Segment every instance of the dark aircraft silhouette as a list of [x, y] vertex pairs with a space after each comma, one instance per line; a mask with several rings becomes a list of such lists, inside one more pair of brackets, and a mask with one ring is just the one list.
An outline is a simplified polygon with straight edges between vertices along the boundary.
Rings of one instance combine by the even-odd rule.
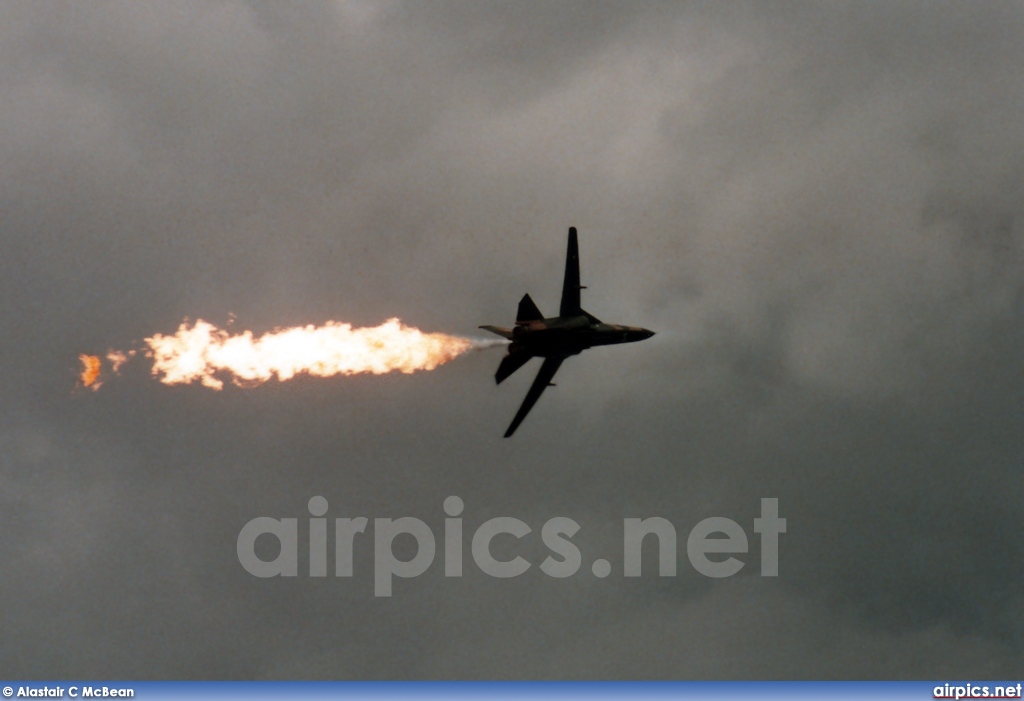
[[594, 346], [627, 343], [644, 340], [653, 336], [654, 332], [643, 328], [606, 324], [582, 309], [580, 305], [580, 291], [586, 288], [580, 284], [577, 230], [571, 226], [568, 236], [568, 247], [560, 308], [558, 317], [545, 318], [528, 294], [520, 300], [515, 325], [512, 329], [487, 325], [479, 327], [510, 340], [509, 352], [502, 360], [495, 375], [496, 383], [500, 384], [533, 357], [543, 357], [544, 361], [537, 376], [504, 436], [509, 437], [513, 434], [548, 386], [554, 386], [551, 381], [564, 360]]

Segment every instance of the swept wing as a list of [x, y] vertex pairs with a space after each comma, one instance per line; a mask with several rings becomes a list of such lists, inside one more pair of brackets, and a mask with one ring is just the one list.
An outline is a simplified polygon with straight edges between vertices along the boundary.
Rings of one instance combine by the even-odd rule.
[[516, 415], [504, 435], [506, 438], [511, 436], [525, 418], [550, 383], [564, 359], [564, 356], [552, 356], [545, 359], [533, 383]]

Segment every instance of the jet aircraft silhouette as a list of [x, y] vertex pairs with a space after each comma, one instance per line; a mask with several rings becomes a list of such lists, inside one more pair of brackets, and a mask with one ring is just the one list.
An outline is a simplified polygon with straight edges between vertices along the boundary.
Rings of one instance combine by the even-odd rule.
[[498, 385], [535, 356], [544, 358], [541, 368], [516, 415], [504, 435], [507, 439], [513, 434], [548, 386], [554, 386], [551, 381], [564, 360], [594, 346], [620, 344], [640, 341], [652, 337], [655, 332], [642, 328], [604, 323], [581, 308], [581, 290], [586, 288], [580, 284], [577, 230], [571, 226], [568, 236], [568, 246], [560, 308], [558, 317], [545, 318], [529, 295], [525, 294], [519, 303], [516, 321], [512, 329], [488, 325], [479, 327], [512, 341], [494, 376]]

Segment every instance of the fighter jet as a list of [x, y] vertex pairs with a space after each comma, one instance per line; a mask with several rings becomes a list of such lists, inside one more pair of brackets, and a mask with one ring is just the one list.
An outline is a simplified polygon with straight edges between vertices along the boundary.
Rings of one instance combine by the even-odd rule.
[[528, 293], [520, 300], [515, 324], [512, 329], [488, 325], [479, 327], [511, 341], [507, 354], [502, 360], [494, 377], [498, 385], [534, 357], [544, 358], [541, 368], [516, 415], [503, 436], [511, 437], [547, 387], [554, 386], [551, 381], [564, 360], [594, 346], [627, 343], [644, 340], [653, 336], [654, 332], [643, 328], [609, 324], [603, 322], [581, 308], [581, 290], [586, 288], [580, 284], [577, 232], [574, 226], [568, 232], [568, 246], [559, 316], [545, 318]]

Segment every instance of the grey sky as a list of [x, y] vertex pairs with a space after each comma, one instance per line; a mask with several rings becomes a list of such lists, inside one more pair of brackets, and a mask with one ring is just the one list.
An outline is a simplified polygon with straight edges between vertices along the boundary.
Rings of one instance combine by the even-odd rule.
[[[1018, 676], [1024, 662], [1024, 487], [1024, 325], [1024, 58], [1024, 11], [1017, 3], [374, 3], [5, 3], [0, 9], [0, 292], [4, 400], [0, 406], [0, 559], [3, 563], [1, 671], [5, 677], [182, 678], [931, 678]], [[606, 321], [653, 328], [653, 340], [572, 357], [513, 439], [501, 438], [536, 369], [532, 364], [497, 389], [492, 379], [501, 351], [476, 352], [426, 374], [298, 380], [249, 390], [159, 386], [138, 363], [95, 393], [74, 390], [78, 353], [121, 347], [195, 317], [259, 331], [331, 319], [370, 326], [394, 316], [426, 330], [478, 335], [478, 324], [509, 324], [523, 292], [555, 312], [568, 225], [579, 227], [584, 307]], [[255, 516], [304, 518], [311, 495], [327, 497], [330, 517], [419, 517], [441, 535], [445, 497], [462, 497], [466, 533], [493, 516], [517, 516], [535, 529], [518, 550], [536, 565], [514, 580], [488, 579], [467, 562], [463, 579], [444, 579], [441, 555], [421, 578], [397, 581], [392, 599], [374, 599], [370, 537], [357, 546], [355, 578], [257, 580], [235, 558], [237, 532]], [[746, 567], [730, 580], [695, 575], [683, 552], [689, 528], [711, 515], [736, 519], [752, 539]], [[641, 579], [622, 578], [622, 518], [665, 516], [680, 532], [679, 576], [659, 579], [652, 546]], [[584, 567], [566, 581], [543, 576], [540, 526], [555, 515], [577, 520]], [[753, 522], [761, 497], [777, 497], [787, 523], [777, 579], [759, 578]], [[608, 579], [591, 576], [596, 557], [612, 561]]]

